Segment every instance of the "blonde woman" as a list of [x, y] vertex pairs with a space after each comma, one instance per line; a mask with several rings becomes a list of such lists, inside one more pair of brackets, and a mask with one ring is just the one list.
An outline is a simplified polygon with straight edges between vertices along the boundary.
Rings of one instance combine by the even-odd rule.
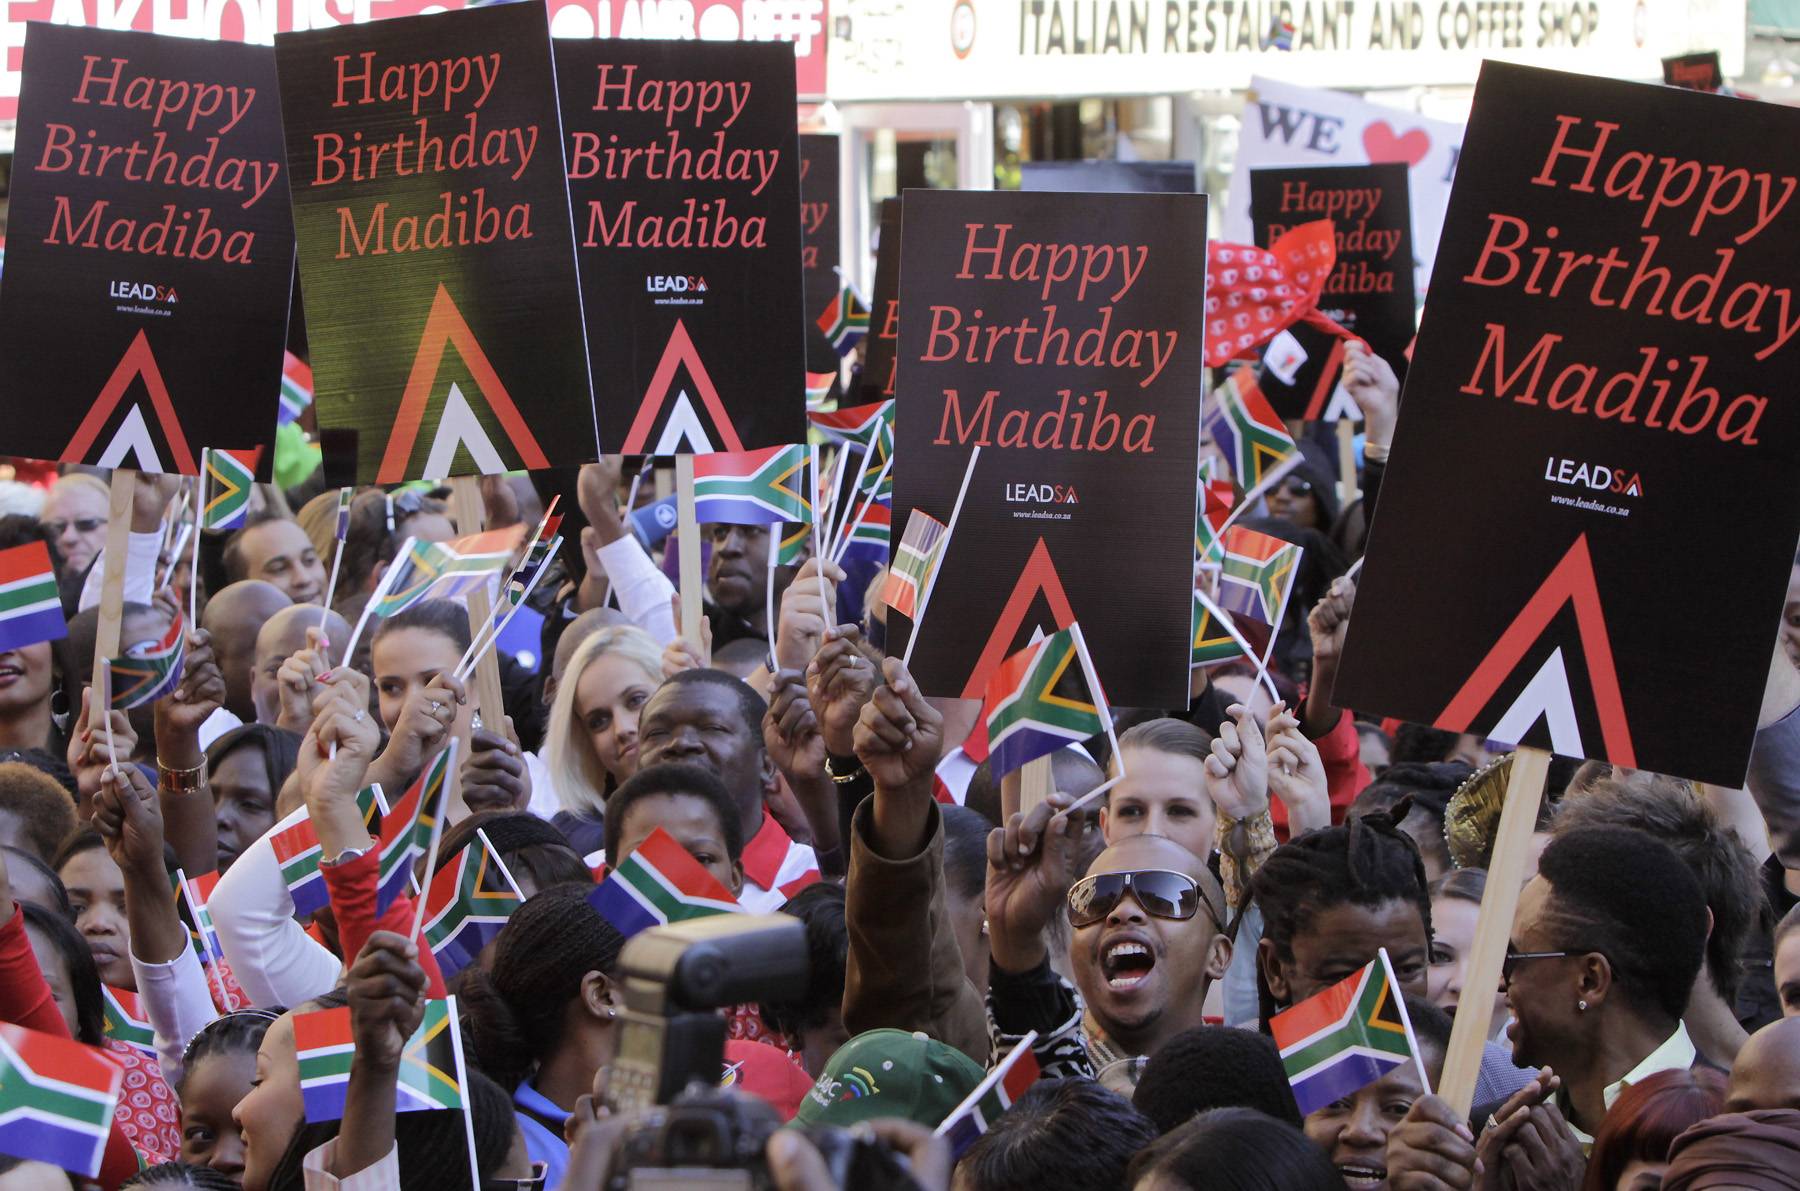
[[597, 631], [577, 648], [558, 683], [546, 734], [545, 758], [561, 810], [554, 820], [584, 856], [602, 849], [604, 804], [608, 793], [636, 772], [638, 713], [662, 681], [662, 651], [648, 633], [634, 626], [614, 625]]

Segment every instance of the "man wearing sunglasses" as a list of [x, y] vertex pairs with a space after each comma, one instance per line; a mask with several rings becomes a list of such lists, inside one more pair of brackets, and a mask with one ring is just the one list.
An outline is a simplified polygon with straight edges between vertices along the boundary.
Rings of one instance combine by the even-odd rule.
[[[1222, 977], [1231, 957], [1222, 890], [1201, 859], [1165, 836], [1128, 836], [1104, 850], [1078, 880], [1072, 867], [1081, 843], [1064, 810], [1069, 800], [1059, 795], [990, 836], [987, 899], [992, 958], [988, 1010], [1002, 1040], [1039, 1030], [1039, 1063], [1056, 1063], [1060, 1074], [1092, 1074], [1154, 1052], [1173, 1035], [1204, 1024], [1202, 1008], [1210, 984]], [[1059, 912], [1069, 924], [1068, 958], [1076, 989], [1071, 989], [1051, 967], [1045, 931]]]

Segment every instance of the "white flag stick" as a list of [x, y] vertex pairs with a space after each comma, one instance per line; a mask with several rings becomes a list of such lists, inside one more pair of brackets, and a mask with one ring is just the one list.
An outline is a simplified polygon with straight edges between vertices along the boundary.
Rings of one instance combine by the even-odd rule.
[[953, 536], [981, 450], [977, 444], [971, 452], [953, 509], [942, 540], [939, 544], [939, 559], [926, 578], [925, 586], [919, 597], [917, 612], [902, 660], [904, 666], [910, 667], [910, 660], [919, 638], [922, 625], [938, 575], [947, 559]]

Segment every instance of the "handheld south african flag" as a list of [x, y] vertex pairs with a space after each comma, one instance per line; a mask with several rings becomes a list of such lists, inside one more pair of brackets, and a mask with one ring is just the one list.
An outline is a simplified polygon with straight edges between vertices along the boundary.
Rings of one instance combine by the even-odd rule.
[[1035, 1030], [1027, 1033], [1013, 1049], [936, 1128], [935, 1135], [947, 1139], [954, 1160], [959, 1159], [1040, 1077], [1041, 1071], [1032, 1048], [1037, 1036]]
[[609, 873], [587, 897], [593, 908], [627, 939], [650, 927], [723, 913], [737, 912], [741, 908], [728, 890], [686, 851], [667, 831], [659, 827]]
[[448, 776], [453, 769], [458, 742], [453, 736], [445, 748], [439, 752], [383, 819], [380, 836], [376, 912], [379, 918], [409, 886], [415, 861], [426, 856], [434, 830], [441, 832], [439, 821], [444, 816]]
[[154, 1030], [142, 1009], [137, 992], [102, 984], [104, 1019], [104, 1032], [107, 1037], [131, 1046], [153, 1057], [156, 1055]]
[[891, 449], [894, 420], [894, 401], [889, 400], [841, 408], [833, 411], [808, 413], [809, 422], [829, 441], [858, 447], [874, 443], [871, 460], [877, 462], [885, 455], [880, 453]]
[[889, 608], [911, 619], [917, 619], [917, 610], [932, 574], [940, 563], [948, 544], [948, 526], [918, 509], [914, 509], [910, 515], [898, 547], [895, 551], [882, 591], [882, 599]]
[[190, 879], [179, 868], [172, 878], [177, 897], [178, 913], [189, 934], [207, 981], [208, 988], [216, 1007], [222, 1013], [249, 1007], [249, 1000], [235, 980], [223, 956], [223, 949], [211, 916], [209, 902], [220, 875], [217, 869]]
[[1302, 457], [1295, 442], [1258, 387], [1253, 368], [1240, 368], [1216, 389], [1202, 419], [1207, 434], [1229, 462], [1235, 480], [1246, 501], [1275, 483], [1279, 478], [1300, 464]]
[[1235, 618], [1252, 620], [1268, 626], [1279, 627], [1297, 572], [1302, 553], [1302, 548], [1282, 539], [1233, 525], [1226, 532], [1221, 543], [1223, 552], [1218, 587], [1218, 604]]
[[[455, 997], [426, 1001], [420, 1025], [404, 1044], [398, 1073], [396, 1112], [464, 1109], [465, 1067], [458, 1033]], [[348, 1006], [295, 1015], [293, 1021], [306, 1121], [313, 1123], [341, 1120], [354, 1051], [351, 1011]]]
[[63, 614], [53, 566], [46, 543], [35, 541], [0, 551], [0, 652], [15, 650], [45, 641], [67, 638], [67, 625]]
[[314, 395], [312, 371], [307, 363], [291, 352], [286, 352], [280, 387], [280, 406], [277, 425], [285, 425], [298, 419], [312, 403]]
[[1254, 621], [1236, 621], [1210, 599], [1197, 579], [1194, 593], [1193, 632], [1191, 655], [1191, 666], [1211, 666], [1243, 658], [1257, 661], [1265, 656], [1270, 641], [1271, 629]]
[[811, 524], [804, 523], [782, 523], [778, 529], [779, 539], [775, 559], [776, 565], [791, 566], [799, 566], [807, 556], [806, 549], [811, 539], [812, 529]]
[[1270, 1031], [1277, 1044], [1300, 1112], [1303, 1117], [1352, 1093], [1408, 1062], [1418, 1064], [1421, 1083], [1429, 1092], [1429, 1082], [1421, 1063], [1402, 996], [1384, 948], [1378, 958], [1348, 978], [1270, 1018]]
[[803, 445], [785, 445], [744, 452], [712, 453], [694, 457], [694, 494], [696, 518], [703, 523], [754, 525], [788, 521], [810, 521], [812, 508], [807, 496], [807, 451]]
[[228, 530], [242, 527], [247, 520], [255, 470], [260, 450], [227, 450], [210, 448], [203, 451], [204, 464], [203, 473], [204, 485], [210, 496], [202, 506], [201, 525], [210, 530]]
[[847, 557], [851, 552], [878, 560], [885, 560], [889, 553], [891, 538], [891, 507], [878, 501], [871, 501], [851, 526], [845, 551]]
[[[298, 915], [312, 915], [329, 903], [328, 889], [319, 868], [322, 850], [306, 806], [302, 806], [278, 823], [269, 832], [270, 844]], [[378, 786], [369, 786], [359, 792], [356, 799], [364, 821], [373, 834], [378, 827], [384, 802]]]
[[423, 935], [437, 962], [446, 982], [474, 961], [485, 946], [496, 937], [512, 913], [525, 899], [483, 831], [478, 830], [475, 837], [432, 877], [426, 896]]
[[1230, 481], [1219, 476], [1220, 466], [1216, 457], [1206, 456], [1201, 459], [1198, 471], [1198, 490], [1196, 516], [1195, 549], [1197, 563], [1217, 567], [1222, 560], [1223, 548], [1218, 532], [1228, 519], [1235, 504], [1235, 487]]
[[429, 598], [458, 598], [486, 584], [508, 566], [526, 531], [522, 524], [476, 534], [443, 543], [423, 542], [411, 539], [389, 570], [375, 599], [374, 615], [389, 618]]
[[349, 487], [339, 489], [339, 494], [334, 532], [335, 540], [341, 543], [347, 539], [351, 517], [351, 508], [354, 497], [354, 489]]
[[838, 373], [834, 371], [819, 373], [809, 372], [805, 373], [805, 404], [809, 411], [819, 408], [829, 397], [832, 388], [838, 379]]
[[0, 1024], [0, 1154], [42, 1161], [89, 1178], [97, 1176], [111, 1128], [125, 1070], [96, 1049], [68, 1039], [9, 1024]]
[[852, 286], [845, 282], [815, 322], [840, 356], [848, 356], [867, 333], [870, 321], [870, 310]]
[[169, 694], [181, 681], [185, 654], [185, 620], [178, 608], [168, 629], [160, 640], [132, 645], [123, 655], [109, 660], [112, 678], [109, 706], [115, 710], [131, 710]]
[[983, 708], [989, 751], [989, 764], [995, 780], [1070, 743], [1078, 743], [1106, 731], [1111, 718], [1078, 625], [1072, 625], [1013, 654], [998, 666], [988, 681]]

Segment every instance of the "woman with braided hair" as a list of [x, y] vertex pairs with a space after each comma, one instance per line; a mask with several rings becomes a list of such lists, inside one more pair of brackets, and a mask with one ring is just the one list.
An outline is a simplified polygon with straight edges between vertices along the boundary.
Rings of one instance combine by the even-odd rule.
[[611, 1062], [616, 1044], [615, 1017], [620, 994], [616, 979], [624, 939], [585, 899], [590, 887], [570, 883], [546, 889], [529, 898], [510, 917], [496, 944], [490, 971], [470, 970], [464, 978], [462, 1004], [475, 1064], [512, 1096], [515, 1113], [531, 1159], [548, 1165], [547, 1187], [559, 1186], [569, 1159], [562, 1124], [580, 1096], [590, 1091], [596, 1070]]

